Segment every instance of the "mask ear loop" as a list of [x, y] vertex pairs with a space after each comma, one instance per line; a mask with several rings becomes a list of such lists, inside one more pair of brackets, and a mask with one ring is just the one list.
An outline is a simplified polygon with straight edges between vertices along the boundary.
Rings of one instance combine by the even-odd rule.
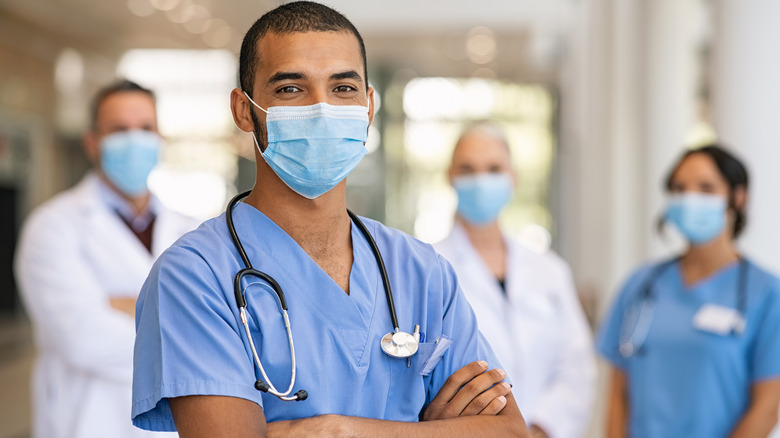
[[[268, 115], [268, 111], [264, 109], [260, 106], [244, 91], [241, 91], [253, 105]], [[251, 133], [253, 140], [258, 151], [259, 151], [262, 157], [263, 154], [263, 150], [260, 146], [255, 133], [254, 130]]]
[[260, 106], [244, 91], [242, 91], [242, 92], [252, 104], [265, 113], [268, 114], [268, 111]]

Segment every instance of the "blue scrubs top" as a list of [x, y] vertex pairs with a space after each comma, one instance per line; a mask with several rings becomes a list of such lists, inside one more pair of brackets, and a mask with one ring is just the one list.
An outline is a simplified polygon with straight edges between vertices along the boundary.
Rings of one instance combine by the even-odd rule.
[[627, 358], [620, 354], [619, 344], [633, 329], [638, 318], [626, 316], [638, 313], [641, 293], [649, 278], [655, 271], [655, 266], [645, 266], [634, 273], [626, 283], [601, 328], [597, 340], [597, 348], [604, 357], [627, 375], [630, 437], [637, 438], [650, 437], [677, 438], [709, 438], [726, 437], [736, 426], [748, 407], [751, 385], [761, 381], [780, 377], [780, 280], [747, 260], [745, 327], [742, 333], [719, 334], [693, 326], [694, 317], [704, 304], [713, 304], [738, 311], [739, 262], [730, 265], [690, 287], [684, 286], [679, 262], [672, 264], [651, 281], [655, 306], [645, 341], [638, 353]]
[[[372, 220], [364, 220], [384, 259], [393, 291], [400, 329], [411, 333], [415, 324], [420, 324], [422, 344], [411, 360], [390, 357], [380, 348], [380, 339], [393, 328], [379, 270], [367, 240], [356, 226], [352, 225], [353, 262], [348, 296], [284, 231], [254, 207], [239, 202], [233, 213], [234, 224], [254, 268], [273, 276], [285, 292], [296, 352], [297, 376], [293, 393], [304, 388], [309, 394], [305, 401], [285, 402], [254, 389], [253, 384], [259, 376], [235, 302], [233, 279], [244, 265], [228, 233], [224, 214], [181, 238], [158, 259], [142, 289], [137, 305], [137, 336], [135, 344], [132, 422], [143, 429], [162, 431], [176, 430], [167, 399], [186, 395], [219, 395], [243, 398], [260, 404], [268, 422], [331, 414], [414, 422], [450, 375], [471, 361], [486, 360], [492, 369], [501, 367], [478, 329], [475, 317], [461, 291], [451, 266], [434, 252], [432, 247]], [[284, 392], [290, 383], [291, 361], [287, 336], [276, 295], [264, 281], [248, 276], [244, 283], [250, 329], [262, 364], [276, 388]], [[422, 376], [420, 372], [436, 348], [436, 340], [446, 336], [453, 341], [430, 375]]]

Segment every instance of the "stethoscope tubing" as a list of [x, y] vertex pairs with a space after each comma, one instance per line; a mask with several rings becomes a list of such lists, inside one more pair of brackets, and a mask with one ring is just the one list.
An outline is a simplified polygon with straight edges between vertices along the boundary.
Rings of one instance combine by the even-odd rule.
[[[626, 358], [633, 356], [642, 349], [650, 330], [655, 309], [653, 287], [656, 280], [669, 268], [681, 260], [680, 256], [658, 265], [651, 271], [643, 285], [639, 300], [639, 309], [634, 326], [630, 333], [626, 337], [621, 333], [619, 341], [619, 352]], [[739, 263], [737, 302], [737, 310], [741, 318], [745, 318], [747, 295], [747, 274], [748, 264], [746, 260], [740, 256]], [[637, 336], [641, 341], [635, 342]]]
[[[296, 377], [296, 361], [294, 344], [286, 300], [281, 287], [271, 276], [253, 268], [248, 256], [238, 236], [233, 219], [233, 209], [238, 202], [249, 195], [252, 191], [247, 191], [234, 197], [228, 204], [226, 211], [226, 220], [229, 233], [245, 267], [239, 271], [234, 278], [234, 292], [241, 322], [244, 327], [254, 360], [264, 380], [256, 380], [255, 387], [259, 390], [272, 394], [285, 401], [304, 400], [307, 396], [306, 391], [300, 391], [293, 396], [289, 396], [293, 389]], [[278, 391], [269, 378], [263, 367], [256, 349], [249, 327], [246, 312], [247, 302], [241, 286], [242, 279], [249, 274], [267, 282], [276, 294], [281, 308], [286, 329], [290, 349], [292, 369], [289, 388], [284, 392]], [[418, 335], [419, 326], [415, 326], [415, 335], [400, 332], [393, 296], [386, 267], [377, 244], [364, 224], [357, 215], [347, 210], [348, 215], [357, 226], [368, 242], [379, 267], [395, 335], [385, 335], [380, 343], [384, 351], [389, 355], [395, 357], [408, 357], [417, 351]], [[396, 336], [403, 338], [404, 344], [396, 344]], [[389, 337], [390, 346], [386, 348], [384, 340]]]
[[394, 299], [389, 281], [389, 279], [383, 259], [375, 241], [371, 236], [365, 225], [363, 223], [354, 213], [349, 210], [347, 210], [348, 215], [358, 227], [367, 240], [377, 261], [377, 264], [380, 270], [380, 275], [382, 279], [391, 318], [391, 321], [395, 331], [399, 333], [399, 323], [398, 323], [396, 310], [394, 304]]

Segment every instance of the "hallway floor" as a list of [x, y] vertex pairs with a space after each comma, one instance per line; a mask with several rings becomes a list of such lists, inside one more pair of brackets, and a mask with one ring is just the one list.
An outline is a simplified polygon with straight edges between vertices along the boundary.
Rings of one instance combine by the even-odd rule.
[[29, 438], [31, 426], [30, 414], [31, 408], [29, 385], [31, 368], [34, 356], [34, 349], [31, 328], [26, 316], [20, 315], [0, 315], [0, 438]]

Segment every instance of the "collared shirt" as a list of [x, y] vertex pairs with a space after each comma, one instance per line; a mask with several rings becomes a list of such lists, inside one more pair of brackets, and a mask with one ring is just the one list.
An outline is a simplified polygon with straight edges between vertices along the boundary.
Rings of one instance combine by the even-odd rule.
[[107, 185], [104, 180], [98, 178], [99, 182], [99, 191], [101, 199], [115, 211], [128, 225], [133, 231], [137, 233], [145, 231], [150, 225], [156, 216], [159, 208], [157, 199], [152, 195], [146, 209], [138, 215], [131, 203], [122, 197]]
[[152, 195], [146, 209], [140, 213], [137, 213], [133, 205], [109, 187], [102, 179], [98, 178], [99, 183], [98, 188], [100, 197], [122, 220], [150, 253], [152, 249], [153, 229], [158, 207], [156, 198]]

